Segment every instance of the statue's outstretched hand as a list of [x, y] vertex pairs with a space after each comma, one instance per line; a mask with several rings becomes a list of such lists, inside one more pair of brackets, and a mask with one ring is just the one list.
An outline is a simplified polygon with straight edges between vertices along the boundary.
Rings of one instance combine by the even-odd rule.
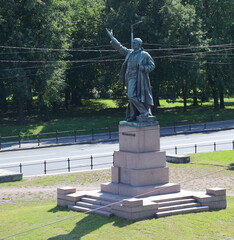
[[111, 30], [113, 29], [109, 30], [106, 28], [107, 33], [110, 38], [113, 38], [113, 30]]

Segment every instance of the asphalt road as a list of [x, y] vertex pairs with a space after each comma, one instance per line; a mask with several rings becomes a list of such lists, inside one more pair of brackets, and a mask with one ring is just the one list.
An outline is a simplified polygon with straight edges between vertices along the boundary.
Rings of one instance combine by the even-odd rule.
[[[82, 132], [77, 132], [75, 136], [71, 136], [72, 132], [68, 131], [68, 136], [65, 137], [61, 135], [64, 132], [57, 132], [56, 135], [54, 131], [54, 137], [52, 137], [53, 133], [48, 139], [48, 134], [41, 134], [37, 136], [37, 140], [26, 140], [21, 137], [17, 136], [11, 137], [0, 137], [0, 152], [5, 151], [20, 149], [26, 149], [37, 148], [54, 145], [67, 145], [77, 143], [82, 143], [82, 144], [95, 142], [108, 141], [113, 140], [113, 141], [118, 139], [118, 132], [101, 133], [97, 133], [94, 129], [91, 134], [86, 133], [86, 135], [82, 135]], [[234, 129], [234, 120], [229, 120], [227, 121], [213, 122], [194, 124], [188, 124], [186, 120], [185, 125], [177, 125], [177, 122], [174, 122], [174, 126], [164, 127], [160, 127], [160, 136], [167, 136], [185, 134], [189, 134], [201, 132], [219, 131], [226, 130], [230, 130]], [[182, 124], [181, 120], [179, 123]]]
[[[72, 171], [70, 172], [77, 171], [106, 168], [112, 166], [113, 158], [113, 152], [119, 150], [117, 141], [110, 142], [91, 144], [72, 145], [66, 146], [60, 146], [44, 148], [25, 150], [5, 152], [0, 152], [0, 169], [5, 169], [18, 172], [20, 171], [20, 162], [24, 176], [35, 175], [40, 175], [45, 173], [50, 174], [65, 172]], [[172, 153], [183, 154], [199, 152], [206, 152], [222, 150], [229, 150], [233, 149], [234, 134], [234, 130], [227, 130], [225, 131], [209, 132], [177, 135], [161, 137], [161, 149], [167, 152], [167, 154]]]

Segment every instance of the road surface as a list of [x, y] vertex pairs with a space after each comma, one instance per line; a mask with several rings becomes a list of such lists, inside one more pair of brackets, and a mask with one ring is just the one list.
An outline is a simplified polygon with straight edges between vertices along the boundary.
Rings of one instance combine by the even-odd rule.
[[[45, 172], [48, 174], [65, 172], [72, 171], [79, 171], [91, 169], [91, 168], [96, 169], [104, 168], [112, 166], [113, 158], [113, 152], [119, 150], [119, 146], [117, 141], [112, 142], [108, 142], [92, 144], [83, 144], [64, 146], [60, 146], [44, 148], [25, 150], [5, 152], [0, 152], [0, 169], [5, 169], [20, 172], [20, 162], [24, 176], [45, 174]], [[199, 152], [206, 152], [224, 150], [233, 150], [234, 130], [227, 130], [225, 131], [209, 132], [189, 134], [174, 135], [161, 137], [161, 149], [169, 153], [185, 154]]]

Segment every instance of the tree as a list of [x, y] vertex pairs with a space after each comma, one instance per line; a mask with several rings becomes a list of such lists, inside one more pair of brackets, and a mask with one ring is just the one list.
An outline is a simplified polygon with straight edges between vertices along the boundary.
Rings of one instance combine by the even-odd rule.
[[229, 43], [230, 45], [233, 41], [234, 32], [233, 28], [234, 10], [234, 2], [229, 0], [190, 0], [186, 1], [194, 5], [197, 13], [202, 20], [202, 28], [205, 35], [206, 42], [210, 45], [217, 45], [221, 46], [215, 50], [211, 48], [207, 48], [207, 53], [204, 59], [206, 63], [205, 72], [206, 70], [206, 80], [211, 90], [214, 101], [214, 110], [218, 110], [220, 108], [224, 108], [224, 95], [229, 95], [227, 94], [233, 93], [233, 59], [230, 57], [233, 51], [232, 49], [232, 45], [228, 46]]
[[[101, 40], [102, 34], [99, 34], [104, 31], [103, 22], [103, 14], [104, 4], [102, 1], [94, 0], [75, 0], [73, 6], [74, 11], [73, 20], [74, 24], [73, 31], [71, 39], [72, 44], [71, 48], [79, 50], [79, 49], [88, 50], [85, 52], [73, 51], [70, 55], [68, 59], [72, 61], [87, 60], [93, 60], [95, 63], [95, 59], [98, 60], [100, 56], [100, 52], [92, 52], [88, 51], [93, 49], [89, 47], [94, 47], [103, 44]], [[92, 97], [92, 89], [98, 86], [99, 76], [99, 69], [97, 64], [88, 63], [72, 63], [67, 73], [67, 78], [66, 101], [78, 106], [82, 106], [82, 99]]]
[[[71, 22], [71, 9], [69, 4], [64, 0], [40, 0], [12, 0], [8, 1], [4, 0], [1, 7], [3, 19], [0, 24], [0, 28], [3, 38], [1, 38], [2, 45], [12, 46], [7, 53], [12, 55], [5, 55], [5, 59], [13, 61], [3, 66], [9, 70], [4, 72], [4, 76], [11, 80], [9, 84], [9, 90], [8, 94], [12, 94], [14, 100], [17, 106], [19, 122], [23, 122], [23, 115], [26, 102], [32, 98], [32, 93], [38, 95], [38, 102], [41, 108], [46, 114], [48, 108], [53, 102], [59, 100], [59, 93], [64, 85], [64, 78], [65, 64], [60, 64], [59, 61], [64, 59], [66, 55], [64, 51], [51, 51], [50, 48], [62, 49], [68, 47], [68, 39], [70, 34]], [[5, 53], [8, 50], [4, 49]], [[50, 63], [46, 64], [49, 60]]]

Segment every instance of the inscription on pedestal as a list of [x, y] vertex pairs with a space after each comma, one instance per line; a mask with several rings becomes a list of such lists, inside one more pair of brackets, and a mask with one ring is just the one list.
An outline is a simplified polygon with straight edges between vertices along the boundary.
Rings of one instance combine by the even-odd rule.
[[119, 141], [120, 151], [133, 152], [145, 152], [160, 151], [160, 130], [158, 125], [143, 127], [128, 126], [122, 125], [119, 128]]
[[122, 135], [127, 136], [131, 136], [135, 137], [137, 135], [133, 133], [130, 133], [122, 132]]

